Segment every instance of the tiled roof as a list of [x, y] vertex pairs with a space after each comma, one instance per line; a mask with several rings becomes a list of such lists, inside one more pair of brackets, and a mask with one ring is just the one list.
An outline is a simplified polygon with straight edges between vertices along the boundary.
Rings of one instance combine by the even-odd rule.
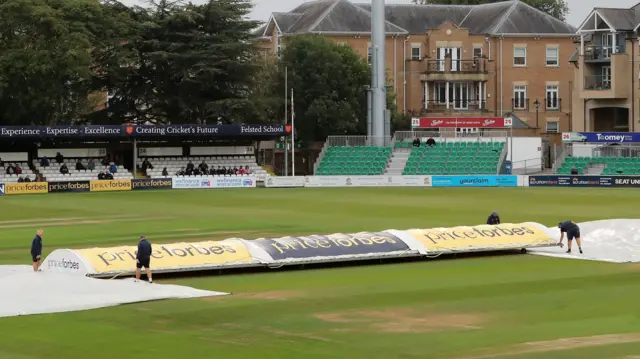
[[[448, 21], [475, 34], [488, 34], [492, 35], [509, 34], [565, 34], [570, 35], [575, 33], [575, 28], [549, 15], [518, 0], [511, 0], [496, 3], [477, 5], [385, 5], [386, 32], [392, 34], [415, 34], [424, 33], [431, 29], [439, 28], [443, 24]], [[270, 21], [276, 23], [282, 34], [327, 33], [371, 33], [371, 4], [354, 4], [347, 0], [314, 0], [303, 4], [287, 13], [274, 13]], [[267, 24], [265, 29], [270, 29], [273, 24]]]

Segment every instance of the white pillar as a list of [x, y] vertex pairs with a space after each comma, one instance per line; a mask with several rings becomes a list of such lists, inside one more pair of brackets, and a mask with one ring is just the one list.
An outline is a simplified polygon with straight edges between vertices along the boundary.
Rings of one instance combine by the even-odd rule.
[[424, 108], [425, 110], [428, 109], [429, 93], [429, 83], [425, 81], [424, 84]]
[[446, 84], [445, 89], [445, 96], [446, 108], [449, 109], [450, 107], [449, 101], [450, 103], [449, 94], [449, 83], [447, 80]]
[[479, 109], [482, 109], [483, 107], [482, 98], [483, 100], [483, 82], [478, 82], [478, 99], [476, 99], [480, 102], [478, 103]]
[[580, 56], [584, 56], [584, 33], [581, 33], [580, 36]]
[[615, 31], [611, 30], [613, 31], [611, 31], [613, 36], [612, 35], [611, 54], [616, 53], [617, 41], [617, 37]]

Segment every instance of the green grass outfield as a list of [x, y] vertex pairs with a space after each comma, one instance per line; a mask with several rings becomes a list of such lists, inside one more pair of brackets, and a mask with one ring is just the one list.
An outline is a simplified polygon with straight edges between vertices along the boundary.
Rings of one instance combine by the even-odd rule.
[[[158, 280], [206, 289], [234, 292], [232, 297], [160, 301], [82, 312], [0, 319], [0, 359], [147, 358], [299, 359], [334, 358], [398, 359], [424, 358], [437, 359], [527, 358], [625, 359], [640, 358], [640, 320], [637, 309], [640, 296], [640, 266], [555, 259], [524, 255], [447, 260], [433, 260], [399, 264]], [[57, 248], [79, 248], [136, 243], [138, 234], [146, 234], [153, 243], [238, 237], [249, 239], [265, 235], [323, 233], [435, 227], [482, 223], [491, 211], [498, 210], [504, 222], [536, 221], [550, 226], [565, 219], [584, 220], [639, 217], [640, 190], [608, 189], [405, 189], [352, 188], [346, 189], [285, 189], [169, 191], [13, 196], [0, 197], [0, 264], [30, 263], [29, 244], [37, 227], [45, 228], [45, 253]]]

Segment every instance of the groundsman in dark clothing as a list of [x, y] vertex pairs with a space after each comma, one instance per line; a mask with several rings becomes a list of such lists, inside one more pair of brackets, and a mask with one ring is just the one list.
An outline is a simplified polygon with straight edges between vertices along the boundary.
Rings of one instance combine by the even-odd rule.
[[37, 232], [32, 242], [31, 249], [32, 263], [34, 272], [38, 272], [41, 263], [42, 247], [42, 242], [43, 230], [41, 229], [37, 231]]
[[568, 249], [565, 253], [571, 253], [572, 242], [574, 238], [577, 243], [579, 248], [579, 252], [582, 254], [580, 229], [578, 225], [574, 221], [570, 221], [559, 222], [558, 227], [561, 231], [561, 237], [559, 243], [561, 247], [563, 246], [562, 242], [566, 233], [568, 244]]
[[497, 212], [493, 212], [488, 218], [487, 220], [487, 224], [490, 225], [498, 225], [501, 223], [500, 218]]
[[149, 283], [152, 283], [152, 276], [150, 268], [150, 262], [152, 251], [152, 247], [144, 235], [141, 235], [139, 240], [137, 253], [136, 256], [136, 281], [140, 281], [141, 272], [141, 268], [144, 268], [148, 278]]

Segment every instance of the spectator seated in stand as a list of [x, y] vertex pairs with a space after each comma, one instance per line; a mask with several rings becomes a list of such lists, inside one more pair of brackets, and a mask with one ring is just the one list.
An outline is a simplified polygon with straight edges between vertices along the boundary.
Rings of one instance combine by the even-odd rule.
[[412, 147], [420, 147], [420, 145], [421, 143], [419, 138], [417, 136], [413, 141], [412, 145], [414, 146]]
[[15, 166], [15, 174], [17, 175], [21, 175], [23, 172], [22, 168], [17, 164]]
[[147, 171], [148, 169], [152, 169], [154, 168], [152, 164], [150, 163], [148, 159], [145, 159], [142, 163], [141, 168], [144, 174], [147, 175]]
[[41, 158], [40, 162], [40, 166], [43, 167], [48, 167], [50, 164], [48, 159], [45, 155], [45, 157]]
[[190, 176], [194, 175], [194, 168], [192, 164], [191, 168], [188, 164], [186, 168], [184, 171], [184, 175], [189, 176]]
[[66, 164], [62, 164], [62, 166], [60, 168], [60, 173], [64, 175], [70, 174], [69, 173], [69, 169]]
[[46, 178], [39, 174], [37, 174], [34, 182], [45, 182], [46, 180]]
[[105, 174], [105, 179], [108, 180], [114, 180], [114, 177], [108, 170]]
[[76, 169], [77, 171], [81, 171], [86, 170], [85, 166], [82, 164], [81, 160], [78, 160], [76, 163]]
[[98, 175], [98, 180], [103, 180], [107, 177], [105, 177], [105, 174], [102, 170]]
[[201, 164], [198, 166], [200, 171], [202, 174], [206, 174], [209, 173], [209, 168], [205, 161], [203, 160]]
[[95, 170], [95, 163], [93, 159], [89, 159], [88, 162], [87, 166], [87, 170], [91, 171]]
[[168, 172], [167, 167], [164, 167], [162, 172], [162, 176], [165, 177], [167, 177], [169, 175]]
[[185, 176], [186, 172], [184, 167], [183, 167], [177, 171], [176, 174], [178, 176]]
[[28, 175], [24, 178], [24, 182], [26, 183], [28, 183], [32, 182], [29, 176]]
[[579, 172], [576, 166], [573, 166], [571, 170], [571, 175], [578, 175], [579, 173]]
[[117, 173], [117, 167], [114, 162], [111, 162], [107, 174], [113, 174]]
[[14, 168], [13, 164], [9, 164], [7, 168], [6, 169], [6, 174], [12, 175], [15, 174], [15, 166]]
[[426, 145], [430, 147], [434, 147], [436, 144], [435, 140], [431, 137], [426, 141]]
[[194, 165], [192, 162], [193, 161], [189, 161], [186, 167], [186, 172], [189, 173], [189, 172], [193, 173], [194, 171], [195, 166]]
[[64, 156], [59, 152], [58, 151], [55, 158], [57, 163], [60, 164], [64, 162]]
[[21, 176], [20, 176], [17, 181], [18, 183], [22, 183], [25, 182], [24, 178]]
[[[186, 176], [247, 176], [246, 169], [249, 168], [252, 175], [258, 180], [263, 180], [269, 176], [268, 172], [257, 165], [254, 153], [248, 154], [244, 154], [232, 155], [213, 154], [209, 155], [189, 156], [148, 157], [147, 159], [157, 168], [148, 170], [147, 176], [154, 178], [163, 176], [163, 169], [166, 168], [170, 177], [179, 172], [179, 169], [183, 168]], [[225, 146], [217, 146], [217, 152], [224, 152], [229, 151]], [[140, 158], [136, 164], [137, 166], [141, 166], [145, 158]], [[238, 147], [236, 150], [241, 151], [246, 149]], [[242, 167], [246, 171], [239, 171]], [[193, 168], [192, 172], [187, 170]]]
[[246, 164], [244, 171], [245, 169], [245, 173], [243, 174], [248, 175], [252, 174], [252, 172], [249, 166], [247, 165]]
[[4, 163], [0, 157], [0, 167], [4, 168]]

